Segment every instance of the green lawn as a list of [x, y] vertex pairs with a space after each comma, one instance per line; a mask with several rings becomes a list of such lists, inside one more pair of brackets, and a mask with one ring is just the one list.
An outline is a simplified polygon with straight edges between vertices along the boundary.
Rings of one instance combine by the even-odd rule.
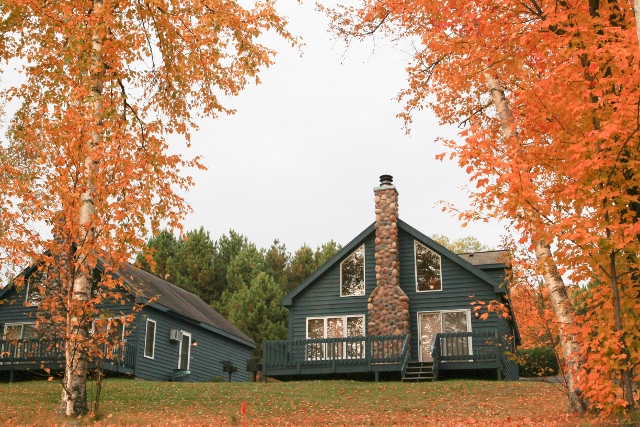
[[[106, 380], [102, 393], [101, 408], [97, 418], [80, 420], [80, 425], [111, 426], [129, 425], [150, 426], [269, 425], [347, 425], [352, 426], [391, 425], [460, 426], [474, 425], [509, 426], [574, 426], [592, 424], [586, 420], [566, 419], [565, 412], [566, 405], [562, 394], [553, 385], [537, 382], [505, 382], [466, 380], [454, 380], [432, 383], [410, 384], [391, 382], [316, 381], [271, 383], [163, 383], [121, 379]], [[55, 414], [60, 393], [60, 383], [41, 381], [29, 381], [11, 384], [0, 384], [3, 408], [0, 414], [0, 424], [46, 426], [62, 425], [65, 420]], [[242, 401], [246, 402], [247, 416], [240, 414]], [[93, 394], [93, 385], [88, 390]]]

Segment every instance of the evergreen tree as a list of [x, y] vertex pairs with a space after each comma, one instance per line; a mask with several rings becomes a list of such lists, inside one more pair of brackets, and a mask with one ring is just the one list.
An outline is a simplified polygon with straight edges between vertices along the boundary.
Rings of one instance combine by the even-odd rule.
[[257, 346], [254, 355], [260, 357], [262, 353], [262, 345], [263, 341], [287, 339], [288, 310], [281, 303], [284, 293], [271, 276], [261, 271], [251, 282], [250, 286], [246, 286], [232, 294], [228, 301], [228, 319], [256, 342]]
[[273, 277], [276, 283], [284, 290], [288, 289], [287, 267], [290, 260], [290, 254], [287, 252], [285, 244], [280, 244], [279, 240], [276, 238], [270, 248], [265, 252], [264, 257], [265, 267], [264, 271]]
[[284, 291], [288, 292], [297, 286], [316, 270], [316, 265], [314, 252], [308, 245], [303, 244], [295, 253], [287, 269], [287, 287]]
[[[177, 277], [175, 268], [173, 264], [176, 259], [176, 254], [179, 249], [179, 241], [169, 230], [163, 229], [155, 236], [151, 237], [136, 258], [136, 265], [170, 282], [175, 283]], [[151, 265], [150, 260], [152, 260], [154, 265]]]
[[179, 246], [172, 264], [175, 269], [175, 280], [173, 283], [195, 294], [208, 303], [210, 303], [215, 287], [213, 271], [214, 247], [214, 243], [210, 238], [209, 233], [202, 228], [188, 232], [179, 242]]
[[228, 302], [233, 294], [249, 286], [252, 280], [260, 273], [264, 271], [265, 265], [263, 251], [259, 251], [253, 243], [247, 243], [245, 237], [245, 245], [230, 261], [227, 270], [227, 284], [221, 295], [215, 300], [211, 301], [211, 306], [224, 316], [228, 316], [229, 312]]
[[321, 267], [324, 264], [338, 252], [342, 249], [342, 245], [338, 244], [333, 239], [328, 242], [323, 244], [317, 248], [315, 253], [314, 258], [316, 269]]
[[248, 241], [247, 237], [230, 229], [229, 235], [222, 235], [215, 243], [215, 247], [213, 265], [213, 282], [214, 286], [211, 297], [211, 301], [215, 301], [219, 299], [224, 291], [228, 289], [228, 270], [232, 260], [248, 245]]

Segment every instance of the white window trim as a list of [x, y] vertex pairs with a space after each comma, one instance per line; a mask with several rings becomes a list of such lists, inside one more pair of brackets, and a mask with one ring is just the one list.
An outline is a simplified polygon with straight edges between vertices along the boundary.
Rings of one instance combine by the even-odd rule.
[[[366, 316], [363, 314], [352, 314], [348, 315], [338, 315], [318, 317], [310, 317], [306, 318], [305, 325], [306, 332], [305, 335], [306, 339], [313, 339], [308, 337], [308, 328], [309, 320], [323, 320], [323, 338], [312, 338], [315, 339], [327, 339], [327, 321], [329, 318], [333, 319], [337, 318], [341, 318], [343, 321], [343, 338], [347, 338], [348, 329], [347, 328], [347, 318], [352, 318], [357, 317], [362, 318], [363, 322], [363, 331], [364, 335], [361, 337], [366, 337]], [[343, 345], [343, 353], [341, 353], [345, 356], [341, 359], [361, 359], [356, 357], [347, 357], [346, 346], [346, 341]], [[324, 354], [325, 356], [321, 360], [327, 359], [325, 350]]]
[[[414, 265], [415, 283], [416, 293], [441, 292], [444, 288], [444, 284], [442, 270], [442, 257], [436, 252], [421, 242], [414, 240]], [[418, 287], [417, 257], [417, 246], [418, 244], [422, 245], [428, 250], [434, 253], [438, 257], [439, 261], [440, 285], [440, 289], [428, 290], [419, 290]]]
[[305, 335], [307, 340], [312, 338], [308, 338], [308, 324], [309, 320], [320, 320], [320, 319], [324, 320], [323, 338], [327, 338], [327, 329], [326, 327], [327, 323], [327, 319], [342, 318], [344, 326], [344, 334], [346, 334], [342, 336], [346, 338], [347, 331], [346, 327], [347, 323], [347, 318], [355, 317], [359, 317], [363, 319], [364, 333], [366, 337], [366, 318], [365, 314], [350, 314], [346, 315], [335, 315], [316, 317], [307, 317], [306, 320], [306, 327], [305, 325], [306, 333]]
[[36, 322], [13, 322], [9, 323], [5, 323], [3, 329], [3, 336], [6, 337], [7, 331], [7, 327], [9, 326], [13, 326], [22, 325], [21, 333], [21, 337], [16, 339], [23, 339], [24, 333], [24, 326], [27, 325], [34, 325], [35, 327]]
[[[420, 316], [423, 314], [440, 314], [441, 318], [441, 329], [444, 324], [442, 321], [442, 313], [448, 313], [465, 312], [467, 319], [467, 332], [472, 332], [471, 315], [471, 310], [467, 309], [454, 309], [452, 310], [430, 311], [423, 311], [417, 312], [418, 339], [419, 349], [419, 361], [422, 362], [422, 352], [420, 348], [421, 330], [422, 330]], [[472, 342], [472, 337], [468, 337], [470, 355], [474, 354], [473, 353]], [[438, 333], [445, 333], [441, 331]]]
[[[339, 282], [340, 290], [340, 297], [360, 297], [366, 295], [366, 249], [364, 243], [358, 247], [351, 252], [344, 260], [340, 262], [340, 284]], [[342, 264], [353, 254], [360, 249], [361, 247], [363, 251], [363, 291], [361, 294], [347, 295], [343, 295], [342, 290], [343, 289], [342, 282]]]
[[[189, 341], [187, 359], [187, 365], [186, 370], [188, 371], [190, 367], [191, 351], [192, 338], [192, 334], [190, 332], [182, 331], [183, 335], [183, 340], [184, 340], [185, 335], [189, 337]], [[182, 354], [182, 349], [183, 341], [181, 341], [180, 340], [178, 351], [178, 363], [177, 368], [180, 369]]]
[[27, 281], [26, 291], [25, 298], [25, 302], [28, 302], [30, 307], [35, 307], [39, 306], [39, 303], [30, 301], [29, 296], [31, 289], [31, 276]]
[[[157, 334], [157, 323], [154, 319], [146, 318], [145, 335], [144, 348], [143, 355], [144, 357], [150, 359], [154, 359], [155, 353], [155, 345]], [[149, 322], [152, 322], [154, 325], [154, 334], [153, 338], [152, 352], [151, 356], [148, 356], [146, 352], [146, 345], [147, 341], [148, 331]]]

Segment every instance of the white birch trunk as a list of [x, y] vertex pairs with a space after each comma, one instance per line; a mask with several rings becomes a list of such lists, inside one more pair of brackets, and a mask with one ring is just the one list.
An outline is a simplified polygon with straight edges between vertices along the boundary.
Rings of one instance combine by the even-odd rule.
[[[86, 342], [88, 338], [88, 322], [83, 309], [91, 298], [91, 278], [86, 268], [78, 268], [74, 278], [71, 299], [71, 312], [68, 318], [66, 347], [65, 351], [66, 359], [64, 383], [61, 399], [62, 409], [67, 416], [76, 416], [86, 414], [89, 410], [87, 401], [86, 386], [88, 367], [88, 359], [86, 349]], [[83, 247], [85, 242], [90, 242], [89, 247], [93, 242], [93, 226], [92, 222], [95, 211], [93, 181], [96, 175], [98, 164], [95, 158], [94, 150], [100, 144], [102, 136], [100, 129], [102, 122], [103, 105], [102, 101], [103, 79], [102, 47], [103, 39], [99, 28], [92, 33], [92, 54], [91, 73], [93, 77], [93, 85], [90, 96], [93, 112], [94, 128], [91, 139], [85, 145], [85, 157], [84, 166], [87, 189], [81, 196], [81, 201], [79, 215], [79, 235], [77, 239], [79, 247]], [[103, 2], [99, 0], [94, 2], [93, 14], [100, 15]], [[80, 259], [77, 263], [82, 264], [86, 260]]]
[[566, 288], [553, 260], [550, 245], [543, 241], [544, 240], [534, 241], [535, 254], [538, 264], [541, 267], [545, 285], [549, 292], [549, 296], [558, 327], [561, 351], [565, 362], [569, 369], [566, 372], [566, 382], [570, 407], [575, 411], [580, 413], [585, 411], [585, 405], [576, 386], [576, 374], [580, 369], [582, 362], [579, 357], [580, 348], [570, 330], [574, 325], [574, 312], [569, 299]]
[[639, 47], [640, 49], [640, 0], [634, 0], [634, 10], [636, 25], [636, 30]]
[[[559, 328], [560, 342], [561, 348], [565, 361], [569, 367], [566, 377], [567, 383], [569, 404], [572, 410], [581, 413], [586, 409], [576, 385], [576, 380], [575, 376], [580, 367], [581, 363], [577, 356], [579, 352], [579, 346], [569, 330], [574, 324], [573, 309], [567, 294], [566, 288], [554, 262], [550, 246], [541, 240], [532, 240], [537, 262], [541, 268], [545, 285], [549, 291], [551, 302]], [[512, 137], [514, 124], [503, 88], [498, 77], [492, 76], [489, 72], [485, 72], [484, 77], [489, 88], [491, 97], [501, 123], [502, 132], [505, 139]], [[536, 236], [536, 228], [531, 231]]]

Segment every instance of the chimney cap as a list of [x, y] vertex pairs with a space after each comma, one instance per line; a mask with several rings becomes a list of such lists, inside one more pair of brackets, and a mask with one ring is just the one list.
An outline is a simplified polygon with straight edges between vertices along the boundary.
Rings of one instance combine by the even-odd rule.
[[393, 177], [390, 175], [381, 175], [380, 178], [380, 187], [393, 186]]

